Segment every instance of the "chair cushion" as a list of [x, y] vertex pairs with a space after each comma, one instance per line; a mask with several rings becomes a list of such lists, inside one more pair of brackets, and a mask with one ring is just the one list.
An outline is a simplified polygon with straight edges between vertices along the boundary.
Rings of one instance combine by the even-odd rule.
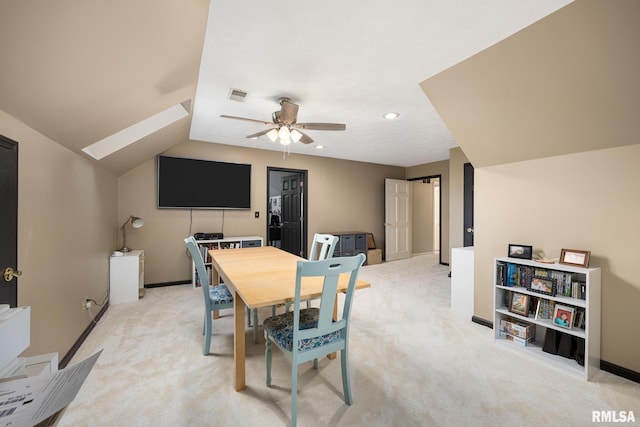
[[226, 285], [220, 285], [216, 286], [209, 286], [209, 292], [211, 303], [215, 305], [218, 304], [222, 304], [229, 303], [233, 302], [233, 297]]
[[[292, 352], [293, 340], [293, 318], [294, 312], [292, 311], [268, 318], [263, 323], [264, 329], [269, 336], [282, 347]], [[303, 351], [318, 347], [341, 339], [341, 331], [336, 331], [326, 335], [300, 340], [298, 350]], [[316, 327], [318, 322], [319, 311], [318, 307], [300, 310], [300, 329], [302, 330]]]

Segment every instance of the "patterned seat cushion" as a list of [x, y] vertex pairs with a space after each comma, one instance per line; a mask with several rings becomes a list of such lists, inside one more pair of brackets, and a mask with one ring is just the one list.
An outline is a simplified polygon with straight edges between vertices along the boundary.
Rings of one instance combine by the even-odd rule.
[[[293, 340], [293, 320], [294, 311], [286, 313], [268, 318], [263, 323], [264, 329], [269, 336], [282, 347], [292, 352]], [[341, 339], [341, 331], [336, 331], [322, 336], [300, 340], [298, 350], [303, 351], [318, 347]], [[319, 308], [309, 308], [300, 311], [300, 329], [302, 330], [316, 327], [318, 322]]]
[[233, 302], [233, 297], [226, 285], [220, 285], [216, 286], [210, 286], [209, 289], [210, 299], [212, 304], [222, 304], [229, 303]]

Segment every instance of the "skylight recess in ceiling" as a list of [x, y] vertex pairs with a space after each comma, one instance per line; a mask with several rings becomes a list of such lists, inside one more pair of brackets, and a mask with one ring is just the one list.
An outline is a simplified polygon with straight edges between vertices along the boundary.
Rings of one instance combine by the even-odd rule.
[[191, 100], [187, 100], [182, 103], [173, 106], [165, 110], [113, 134], [82, 149], [83, 152], [98, 160], [108, 156], [165, 127], [170, 125], [189, 115]]

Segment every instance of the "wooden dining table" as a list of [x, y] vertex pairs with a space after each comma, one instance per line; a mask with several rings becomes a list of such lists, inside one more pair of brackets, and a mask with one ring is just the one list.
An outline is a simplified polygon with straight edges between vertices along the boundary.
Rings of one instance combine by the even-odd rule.
[[[245, 334], [244, 313], [247, 308], [251, 310], [263, 307], [269, 307], [294, 301], [297, 263], [306, 259], [270, 246], [246, 248], [209, 250], [212, 266], [212, 283], [219, 283], [220, 277], [234, 296], [234, 389], [240, 391], [246, 388], [245, 367]], [[322, 277], [304, 277], [301, 287], [301, 300], [322, 296]], [[344, 275], [339, 279], [338, 292], [345, 292], [348, 284], [348, 276]], [[359, 279], [356, 284], [356, 289], [368, 288], [371, 284]], [[334, 309], [334, 318], [337, 314], [337, 303]]]

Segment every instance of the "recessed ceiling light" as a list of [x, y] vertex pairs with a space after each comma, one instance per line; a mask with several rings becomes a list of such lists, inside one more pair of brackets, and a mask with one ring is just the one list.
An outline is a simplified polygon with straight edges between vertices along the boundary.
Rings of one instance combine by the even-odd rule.
[[315, 146], [315, 148], [319, 150], [320, 150], [324, 148], [324, 146], [320, 145]]
[[399, 113], [395, 112], [390, 112], [383, 115], [383, 117], [384, 119], [391, 120], [395, 119], [399, 117]]

